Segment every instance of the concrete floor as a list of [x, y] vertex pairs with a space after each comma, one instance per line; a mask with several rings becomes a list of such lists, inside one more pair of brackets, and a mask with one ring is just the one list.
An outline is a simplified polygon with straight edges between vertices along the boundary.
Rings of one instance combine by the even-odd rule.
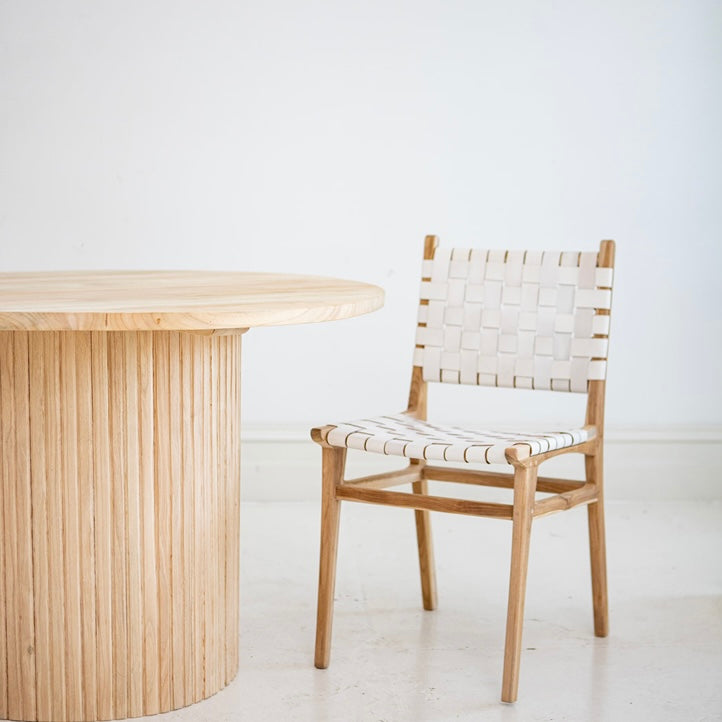
[[326, 722], [484, 720], [506, 722], [538, 720], [611, 721], [722, 720], [722, 503], [608, 503], [607, 520], [611, 634], [606, 640], [593, 637], [586, 539], [586, 513], [583, 508], [538, 520], [533, 527], [519, 700], [514, 706], [499, 703], [511, 525], [504, 521], [434, 514], [440, 609], [425, 613], [420, 607], [412, 513], [402, 510], [347, 504], [343, 508], [332, 662], [324, 672], [313, 668], [319, 505], [312, 503], [245, 503], [242, 510], [241, 650], [239, 675], [226, 689], [198, 705], [150, 719], [172, 722], [289, 721]]

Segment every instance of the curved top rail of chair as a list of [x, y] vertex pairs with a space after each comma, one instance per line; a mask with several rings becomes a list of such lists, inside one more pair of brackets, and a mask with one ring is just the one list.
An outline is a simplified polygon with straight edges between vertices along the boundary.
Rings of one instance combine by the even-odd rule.
[[380, 287], [360, 282], [304, 275], [242, 272], [180, 271], [69, 271], [0, 273], [0, 330], [61, 331], [190, 330], [210, 332], [254, 327], [317, 322], [340, 319], [368, 313], [382, 307], [385, 293]]

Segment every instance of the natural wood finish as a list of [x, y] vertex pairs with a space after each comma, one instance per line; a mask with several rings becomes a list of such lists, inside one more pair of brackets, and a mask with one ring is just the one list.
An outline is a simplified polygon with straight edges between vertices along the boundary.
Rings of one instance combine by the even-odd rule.
[[[511, 447], [505, 451], [506, 460], [513, 468], [513, 474], [427, 465], [424, 461], [411, 460], [408, 469], [348, 480], [335, 487], [335, 500], [415, 508], [424, 608], [431, 609], [437, 604], [428, 515], [428, 511], [441, 511], [509, 519], [513, 522], [511, 564], [502, 691], [502, 701], [511, 702], [517, 699], [525, 591], [532, 518], [568, 509], [581, 504], [588, 504], [589, 533], [595, 634], [602, 637], [608, 635], [608, 612], [603, 499], [603, 445], [605, 381], [589, 381], [585, 425], [589, 438], [583, 443], [531, 456], [529, 447]], [[513, 505], [493, 504], [428, 495], [428, 480], [514, 489]], [[537, 469], [544, 461], [566, 453], [582, 453], [585, 458], [585, 481], [537, 476]], [[426, 419], [428, 392], [420, 366], [413, 366], [406, 413], [420, 419]], [[597, 260], [598, 267], [614, 267], [614, 241], [602, 241]], [[312, 430], [312, 438], [324, 448], [324, 455], [331, 450], [326, 440], [330, 426]], [[424, 242], [424, 260], [433, 259], [438, 240], [435, 236], [427, 236]], [[413, 494], [385, 491], [388, 487], [412, 482]], [[535, 500], [536, 491], [554, 496]], [[597, 309], [597, 313], [607, 315], [610, 311]], [[330, 626], [330, 612], [324, 617]], [[330, 638], [330, 627], [323, 632]], [[339, 480], [343, 474], [343, 467], [338, 473]]]
[[[436, 609], [438, 602], [438, 597], [430, 515], [428, 509], [416, 508], [414, 513], [417, 539], [417, 545], [423, 608], [430, 611]], [[408, 401], [407, 412], [420, 419], [426, 419], [427, 413], [428, 387], [422, 376], [422, 368], [414, 366], [412, 370]], [[424, 462], [412, 459], [408, 468], [418, 470], [422, 476], [420, 480], [412, 483], [413, 494], [428, 498], [428, 483], [423, 476]], [[434, 235], [426, 235], [424, 242], [423, 259], [428, 260], [433, 258], [439, 239]], [[422, 303], [428, 304], [428, 300]]]
[[[193, 623], [193, 653], [200, 658], [205, 658], [204, 642], [205, 638], [205, 629], [206, 577], [207, 567], [205, 561], [207, 553], [207, 542], [200, 531], [206, 527], [205, 510], [205, 499], [207, 492], [205, 487], [200, 489], [194, 501], [193, 526], [192, 536], [195, 574], [192, 582], [193, 594], [197, 601], [192, 611]], [[204, 387], [206, 371], [192, 375], [192, 395], [190, 399], [190, 411], [193, 422], [193, 435], [199, 439], [204, 439], [192, 450], [193, 466], [193, 476], [197, 478], [204, 473], [206, 448], [205, 442]], [[190, 366], [204, 370], [205, 345], [202, 338], [194, 336], [192, 340]], [[203, 667], [195, 664], [194, 693], [199, 699], [203, 692], [205, 679]]]
[[[589, 381], [585, 424], [596, 428], [599, 440], [603, 437], [604, 421], [605, 381]], [[601, 241], [598, 257], [598, 267], [613, 268], [615, 255], [615, 243], [611, 240]], [[611, 311], [605, 309], [598, 309], [597, 314], [609, 316]]]
[[[5, 575], [7, 540], [5, 533], [5, 526], [4, 511], [6, 507], [6, 494], [2, 484], [0, 487], [0, 606], [7, 607], [9, 603], [5, 580]], [[6, 624], [0, 623], [0, 681], [5, 680], [5, 685], [0, 690], [0, 718], [8, 718], [8, 698], [7, 687], [9, 658], [8, 654]], [[0, 409], [0, 436], [3, 432], [3, 425], [2, 412]], [[0, 360], [0, 368], [1, 370], [7, 361]], [[3, 390], [0, 386], [0, 399], [3, 394]], [[0, 381], [3, 376], [0, 371]], [[0, 458], [0, 465], [4, 465]]]
[[502, 519], [512, 519], [512, 505], [472, 501], [427, 495], [403, 493], [372, 489], [358, 488], [342, 485], [337, 488], [336, 495], [338, 499], [393, 506], [432, 511], [443, 511], [449, 513], [484, 516]]
[[515, 474], [511, 562], [502, 689], [501, 699], [505, 702], [513, 702], [517, 699], [526, 583], [531, 525], [534, 509], [534, 497], [537, 467], [530, 465], [516, 467]]
[[134, 272], [0, 273], [0, 718], [27, 720], [95, 720], [154, 714], [193, 703], [218, 691], [234, 677], [238, 667], [240, 411], [240, 337], [249, 327], [334, 320], [369, 312], [383, 305], [383, 290], [367, 284], [319, 277], [235, 272]]
[[[79, 578], [81, 551], [80, 532], [78, 511], [80, 504], [80, 497], [77, 448], [67, 450], [63, 457], [63, 477], [68, 481], [62, 491], [63, 495], [62, 504], [65, 517], [65, 547], [63, 551], [65, 611], [67, 715], [76, 720], [84, 717], [82, 681], [82, 617], [80, 587], [74, 582]], [[59, 334], [60, 355], [66, 362], [60, 369], [60, 384], [62, 392], [58, 402], [66, 409], [60, 432], [63, 439], [78, 429], [76, 401], [76, 349], [74, 344], [70, 343], [65, 335]]]
[[[112, 576], [112, 546], [114, 541], [111, 524], [112, 503], [111, 496], [111, 453], [109, 421], [108, 337], [105, 333], [90, 332], [91, 354], [91, 377], [84, 385], [89, 386], [93, 407], [92, 438], [94, 489], [94, 544], [96, 579], [95, 595], [96, 599], [96, 647], [98, 715], [101, 719], [112, 718], [114, 704], [112, 658], [113, 649], [112, 628], [113, 615], [111, 594], [114, 588]], [[66, 447], [71, 447], [75, 441], [71, 438], [65, 440]], [[30, 334], [33, 339], [44, 334]], [[44, 485], [51, 480], [40, 479]]]
[[[417, 536], [417, 547], [418, 551], [423, 609], [430, 611], [437, 608], [437, 589], [430, 516], [428, 511], [415, 509], [415, 520]], [[423, 479], [412, 483], [412, 490], [414, 494], [419, 495], [423, 498], [428, 498], [428, 482]]]
[[599, 637], [606, 637], [609, 632], [607, 581], [605, 529], [603, 495], [603, 452], [601, 444], [597, 454], [585, 457], [585, 464], [586, 476], [589, 482], [594, 484], [597, 489], [597, 500], [587, 506], [589, 533], [593, 609], [595, 635]]
[[[140, 459], [139, 484], [141, 491], [140, 509], [141, 513], [142, 572], [143, 584], [142, 617], [145, 631], [143, 653], [145, 660], [159, 660], [159, 607], [157, 597], [158, 580], [156, 558], [158, 553], [155, 529], [155, 482], [154, 426], [152, 422], [154, 416], [155, 390], [153, 367], [150, 362], [138, 364], [138, 408]], [[144, 664], [143, 687], [143, 696], [147, 714], [157, 714], [160, 710], [159, 675], [159, 664]], [[151, 334], [138, 334], [138, 357], [152, 360], [153, 350], [153, 339]], [[202, 378], [202, 368], [196, 365], [198, 378]], [[203, 485], [194, 493], [199, 497], [203, 492]], [[196, 439], [203, 440], [203, 433], [200, 429]], [[201, 467], [197, 478], [205, 471]]]
[[539, 517], [552, 513], [569, 509], [581, 504], [589, 503], [596, 500], [598, 491], [596, 485], [592, 484], [586, 484], [580, 488], [570, 491], [565, 492], [540, 500], [536, 501], [534, 509], [534, 516]]
[[532, 462], [538, 465], [547, 460], [562, 455], [572, 453], [579, 453], [584, 454], [593, 453], [598, 445], [599, 441], [594, 435], [591, 439], [576, 445], [552, 450], [531, 456], [529, 450], [529, 446], [518, 446], [507, 449], [505, 453], [508, 463], [513, 463], [509, 458], [511, 454], [515, 460], [520, 462], [525, 461]]
[[[426, 465], [423, 469], [422, 474], [425, 479], [436, 481], [506, 488], [512, 489], [514, 485], [514, 475], [508, 473], [492, 472]], [[549, 477], [538, 477], [536, 487], [538, 492], [553, 493], [558, 493], [570, 491], [579, 488], [584, 482], [573, 480]]]
[[[607, 637], [609, 630], [604, 508], [603, 462], [603, 441], [606, 381], [593, 381], [589, 383], [586, 416], [586, 423], [595, 425], [598, 430], [598, 445], [585, 458], [585, 473], [587, 481], [597, 486], [597, 500], [587, 506], [588, 516], [592, 589], [595, 636]], [[602, 242], [600, 246], [598, 266], [608, 268], [613, 267], [615, 258], [615, 241], [608, 240]], [[600, 315], [609, 315], [609, 310], [599, 310]]]
[[[28, 346], [29, 408], [29, 421], [32, 516], [33, 608], [35, 620], [35, 639], [33, 644], [36, 675], [36, 697], [38, 719], [50, 719], [53, 695], [51, 672], [51, 660], [57, 656], [48, 654], [51, 649], [50, 628], [51, 623], [49, 603], [50, 592], [48, 574], [48, 485], [44, 478], [48, 471], [46, 413], [50, 415], [53, 411], [48, 407], [53, 399], [46, 399], [47, 390], [44, 375], [44, 342], [31, 333]], [[60, 696], [57, 703], [61, 717], [65, 714], [64, 696]]]
[[70, 721], [120, 718], [167, 711], [203, 699], [221, 689], [236, 674], [238, 625], [239, 389], [240, 336], [193, 336], [177, 332], [4, 332], [0, 333], [0, 535], [3, 541], [0, 556], [0, 717], [9, 719]]
[[[124, 455], [127, 465], [124, 482], [127, 513], [126, 541], [127, 585], [127, 614], [130, 621], [128, 628], [128, 656], [131, 661], [143, 658], [143, 626], [133, 623], [133, 620], [141, 619], [143, 614], [143, 561], [141, 500], [142, 500], [141, 445], [140, 433], [129, 434], [124, 433]], [[138, 367], [139, 349], [137, 334], [123, 334], [124, 347], [122, 351], [127, 361], [121, 383], [121, 398], [128, 419], [139, 418], [139, 408], [140, 396]], [[143, 715], [144, 704], [143, 675], [132, 675], [128, 681], [128, 715], [133, 716]]]
[[280, 274], [232, 272], [159, 271], [69, 272], [0, 273], [0, 330], [114, 331], [157, 330], [241, 331], [251, 327], [336, 320], [370, 312], [383, 306], [384, 294], [382, 288], [364, 283], [322, 277]]
[[333, 614], [333, 601], [335, 584], [340, 508], [336, 494], [338, 486], [341, 482], [346, 458], [346, 449], [342, 449], [325, 446], [322, 451], [322, 495], [321, 530], [317, 618], [315, 652], [315, 666], [320, 669], [325, 669], [329, 664]]
[[420, 481], [422, 477], [422, 473], [419, 465], [412, 465], [404, 469], [397, 471], [387, 472], [358, 478], [344, 482], [345, 487], [357, 487], [377, 489], [382, 489], [396, 486], [408, 483], [414, 483]]
[[[344, 481], [343, 488], [384, 489], [408, 483], [415, 484], [430, 481], [446, 482], [514, 489], [514, 475], [456, 468], [431, 466], [424, 464], [414, 463], [409, 468]], [[537, 477], [536, 492], [551, 493], [555, 495], [538, 501], [535, 506], [535, 516], [541, 516], [595, 500], [597, 496], [596, 486], [581, 481], [550, 477]], [[414, 489], [414, 493], [428, 495], [428, 483]]]
[[[87, 392], [87, 380], [92, 378], [92, 358], [90, 334], [83, 333], [66, 343], [66, 348], [74, 347], [76, 356], [75, 382], [76, 386], [75, 392], [77, 407], [77, 452], [78, 462], [80, 543], [83, 550], [92, 550], [95, 544], [94, 469], [91, 437], [94, 421], [93, 414], [92, 393]], [[82, 620], [82, 650], [83, 720], [93, 720], [98, 718], [98, 683], [96, 631], [96, 567], [94, 554], [82, 553], [80, 557], [79, 584]], [[130, 608], [136, 610], [131, 599]]]
[[3, 500], [5, 587], [2, 601], [7, 655], [6, 715], [8, 719], [37, 719], [35, 647], [36, 642], [33, 587], [34, 583], [32, 529], [32, 494], [30, 460], [29, 391], [28, 333], [20, 333], [9, 336], [0, 334], [0, 404], [2, 425], [0, 465], [3, 482], [0, 487]]
[[427, 384], [422, 377], [422, 368], [418, 366], [413, 366], [412, 371], [407, 412], [417, 418], [423, 419], [426, 417], [427, 395]]
[[[420, 419], [426, 419], [427, 401], [427, 384], [423, 379], [421, 366], [413, 366], [412, 371], [407, 409], [407, 412]], [[438, 237], [434, 235], [427, 235], [424, 241], [423, 260], [429, 260], [433, 259], [435, 251], [438, 245]], [[420, 304], [428, 306], [428, 301], [423, 300]], [[425, 278], [421, 280], [430, 280]]]

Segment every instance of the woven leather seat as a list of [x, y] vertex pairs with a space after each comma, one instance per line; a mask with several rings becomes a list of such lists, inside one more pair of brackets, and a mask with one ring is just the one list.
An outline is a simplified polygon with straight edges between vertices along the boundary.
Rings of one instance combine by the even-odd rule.
[[[538, 517], [586, 503], [588, 512], [594, 630], [597, 637], [608, 635], [608, 618], [603, 495], [603, 459], [604, 401], [612, 291], [614, 242], [603, 240], [598, 252], [488, 250], [472, 248], [438, 248], [436, 236], [426, 237], [409, 400], [404, 412], [313, 428], [310, 436], [322, 446], [322, 519], [315, 663], [321, 669], [329, 664], [340, 502], [351, 501], [415, 509], [423, 607], [432, 611], [438, 604], [429, 511], [441, 511], [512, 520], [511, 562], [501, 700], [511, 703], [517, 699], [526, 579], [532, 521]], [[585, 422], [572, 428], [531, 432], [525, 424], [513, 431], [476, 431], [427, 421], [427, 388], [429, 383], [500, 387], [585, 394], [587, 399]], [[409, 458], [407, 468], [354, 479], [344, 478], [347, 449]], [[492, 503], [429, 494], [430, 483], [449, 482], [513, 489], [512, 504]], [[538, 469], [543, 462], [564, 452], [584, 455], [585, 480], [573, 480], [539, 476]], [[510, 464], [512, 473], [495, 471], [493, 464]], [[410, 483], [410, 494], [388, 489]]]
[[515, 446], [523, 455], [532, 456], [582, 443], [592, 438], [596, 431], [592, 428], [580, 428], [547, 432], [474, 431], [451, 426], [435, 425], [407, 414], [397, 414], [376, 417], [324, 427], [320, 432], [323, 441], [334, 447], [340, 447], [423, 460], [435, 460], [466, 463], [507, 464], [506, 450]]

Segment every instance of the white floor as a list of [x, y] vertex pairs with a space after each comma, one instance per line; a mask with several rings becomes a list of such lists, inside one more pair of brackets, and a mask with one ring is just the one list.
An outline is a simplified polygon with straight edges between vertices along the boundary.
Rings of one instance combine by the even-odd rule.
[[538, 520], [533, 529], [519, 700], [514, 706], [499, 703], [507, 584], [510, 523], [448, 515], [434, 515], [440, 605], [435, 613], [420, 610], [412, 513], [402, 510], [347, 504], [343, 508], [332, 660], [328, 671], [314, 670], [313, 661], [319, 508], [313, 503], [244, 503], [242, 514], [241, 654], [239, 675], [227, 688], [204, 702], [151, 719], [172, 722], [280, 721], [347, 722], [478, 720], [525, 722], [533, 720], [615, 721], [722, 720], [722, 503], [609, 503], [606, 508], [612, 634], [606, 639], [593, 638], [584, 508]]

